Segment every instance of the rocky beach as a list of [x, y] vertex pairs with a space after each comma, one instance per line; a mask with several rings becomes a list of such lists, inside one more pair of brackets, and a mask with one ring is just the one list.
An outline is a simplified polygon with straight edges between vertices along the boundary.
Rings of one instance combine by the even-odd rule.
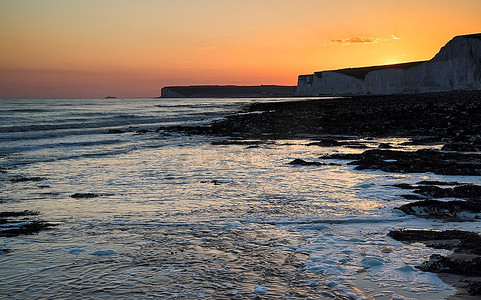
[[[70, 101], [35, 99], [14, 103], [4, 99], [2, 139], [9, 142], [1, 149], [0, 181], [2, 185], [0, 223], [0, 292], [14, 299], [37, 298], [41, 297], [82, 299], [85, 293], [106, 298], [157, 297], [255, 298], [398, 299], [467, 299], [479, 296], [480, 196], [480, 91], [444, 93], [318, 98], [139, 99], [135, 101], [116, 99], [81, 100], [73, 105]], [[30, 125], [22, 116], [33, 112], [36, 116]]]
[[[358, 170], [378, 170], [395, 173], [431, 173], [445, 175], [461, 175], [481, 176], [481, 91], [392, 95], [386, 96], [357, 96], [345, 98], [319, 99], [272, 103], [254, 103], [244, 106], [240, 113], [233, 114], [208, 126], [175, 128], [188, 133], [218, 135], [230, 138], [217, 143], [226, 144], [241, 144], [252, 147], [278, 139], [311, 139], [310, 146], [342, 146], [346, 148], [366, 149], [361, 154], [337, 153], [320, 157], [323, 162], [313, 162], [299, 158], [292, 161], [293, 165], [311, 166], [328, 165], [330, 160], [347, 160]], [[440, 273], [442, 278], [460, 289], [460, 294], [481, 295], [480, 284], [481, 238], [478, 232], [456, 231], [413, 230], [401, 228], [385, 233], [394, 239], [408, 243], [420, 242], [430, 247], [452, 250], [449, 256], [433, 255], [418, 268], [424, 271]], [[437, 219], [446, 222], [479, 222], [481, 217], [481, 186], [456, 182], [425, 181], [414, 184], [400, 184], [395, 187], [413, 192], [402, 196], [412, 202], [396, 208], [402, 212], [422, 218]], [[368, 141], [380, 138], [410, 138], [408, 142], [396, 146], [386, 143], [373, 147]], [[404, 148], [410, 145], [438, 146], [436, 150], [424, 148], [413, 152]]]

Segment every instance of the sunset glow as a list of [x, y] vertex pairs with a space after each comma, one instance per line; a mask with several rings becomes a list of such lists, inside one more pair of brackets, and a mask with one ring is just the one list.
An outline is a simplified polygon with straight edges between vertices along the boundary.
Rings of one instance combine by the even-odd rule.
[[396, 63], [431, 59], [444, 44], [457, 35], [481, 32], [481, 1], [471, 0], [382, 1], [378, 0], [354, 1], [301, 0], [297, 1], [277, 0], [249, 1], [190, 0], [168, 1], [141, 0], [137, 1], [113, 0], [86, 1], [28, 0], [1, 0], [0, 8], [0, 97], [67, 97], [103, 97], [111, 94], [120, 97], [157, 97], [162, 86], [171, 85], [223, 84], [252, 85], [267, 84], [296, 85], [298, 75], [328, 69]]

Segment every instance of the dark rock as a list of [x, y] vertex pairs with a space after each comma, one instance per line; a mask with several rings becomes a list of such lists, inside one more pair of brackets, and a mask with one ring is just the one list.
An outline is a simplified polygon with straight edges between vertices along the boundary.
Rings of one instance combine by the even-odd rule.
[[40, 220], [31, 220], [29, 217], [38, 215], [39, 213], [35, 211], [23, 210], [25, 211], [20, 211], [0, 212], [0, 225], [2, 225], [2, 229], [0, 232], [0, 237], [12, 237], [25, 234], [27, 235], [34, 234], [39, 232], [50, 228], [57, 225]]
[[412, 141], [402, 143], [401, 145], [405, 146], [410, 145], [424, 145], [435, 144], [440, 142], [440, 138], [438, 137], [427, 137], [422, 136], [418, 137], [414, 137], [410, 140]]
[[109, 129], [107, 132], [107, 134], [120, 134], [125, 133], [125, 131], [118, 129]]
[[470, 295], [481, 295], [481, 281], [477, 280], [473, 280], [468, 282], [468, 286], [467, 289]]
[[17, 227], [15, 227], [15, 222], [12, 223], [13, 227], [6, 228], [1, 231], [0, 232], [0, 237], [12, 237], [20, 235], [31, 235], [50, 228], [57, 225], [41, 221], [34, 220], [32, 221], [27, 221], [21, 222], [21, 224]]
[[[181, 133], [189, 135], [198, 135], [203, 134], [208, 135], [215, 134], [212, 129], [211, 126], [187, 126], [178, 125], [174, 126], [162, 126], [157, 129], [156, 132], [163, 133], [164, 135], [168, 135], [168, 133], [173, 132]], [[234, 136], [234, 133], [229, 135]]]
[[434, 254], [430, 256], [429, 260], [425, 262], [420, 266], [418, 268], [423, 271], [427, 272], [440, 273], [445, 273], [461, 275], [466, 276], [481, 276], [481, 257], [477, 257], [469, 261], [453, 259], [454, 258], [445, 257], [438, 254]]
[[473, 220], [472, 214], [476, 214], [481, 212], [481, 207], [480, 203], [471, 201], [451, 201], [425, 200], [406, 204], [396, 208], [407, 214], [425, 218], [432, 218], [450, 220]]
[[[433, 185], [418, 185], [418, 186], [407, 184], [398, 184], [394, 186], [404, 189], [412, 189], [414, 193], [422, 195], [426, 197], [439, 198], [457, 198], [468, 199], [472, 200], [481, 199], [481, 186], [477, 185], [469, 184], [463, 184], [455, 183], [459, 185], [452, 187], [446, 187], [444, 188]], [[449, 185], [446, 182], [445, 185]]]
[[425, 197], [420, 196], [416, 195], [408, 194], [404, 194], [400, 196], [407, 200], [423, 200], [427, 198]]
[[331, 159], [348, 160], [355, 160], [360, 158], [360, 154], [344, 153], [336, 153], [334, 154], [324, 155], [319, 158], [326, 159]]
[[207, 181], [203, 180], [205, 181], [199, 181], [202, 183], [211, 183], [215, 185], [219, 185], [224, 182], [222, 182], [219, 180], [211, 180]]
[[396, 184], [392, 186], [397, 187], [403, 189], [415, 189], [416, 187], [410, 184], [403, 183], [399, 184]]
[[318, 141], [307, 144], [307, 146], [315, 146], [328, 147], [332, 147], [344, 145], [346, 143], [342, 143], [334, 139], [326, 138], [325, 139], [321, 139]]
[[268, 103], [253, 103], [244, 107], [241, 114], [229, 116], [221, 120], [216, 121], [210, 125], [211, 133], [230, 136], [234, 133], [241, 136], [261, 136], [266, 134], [277, 138], [290, 138], [298, 136], [327, 135], [343, 135], [375, 137], [410, 137], [414, 140], [410, 144], [443, 143], [472, 143], [473, 139], [481, 125], [481, 91], [465, 92], [432, 93], [380, 96], [356, 96], [348, 98], [334, 99], [291, 101]]
[[430, 247], [440, 249], [454, 250], [455, 253], [465, 253], [481, 255], [481, 237], [478, 233], [466, 231], [458, 230], [435, 231], [431, 230], [418, 230], [403, 229], [399, 230], [394, 230], [389, 232], [387, 235], [396, 240], [407, 242], [421, 242]]
[[289, 162], [290, 165], [294, 165], [311, 166], [317, 166], [326, 165], [325, 163], [319, 162], [311, 162], [300, 159], [294, 159], [293, 161]]
[[10, 180], [10, 181], [15, 183], [22, 182], [27, 182], [31, 181], [32, 182], [36, 182], [44, 180], [46, 180], [46, 178], [42, 177], [16, 177], [11, 179]]
[[25, 210], [23, 211], [16, 211], [4, 212], [0, 212], [0, 218], [7, 218], [25, 216], [30, 216], [37, 215], [40, 213], [36, 211]]
[[461, 185], [461, 183], [457, 182], [450, 182], [432, 181], [419, 181], [421, 182], [417, 182], [417, 184], [424, 185]]
[[432, 150], [419, 150], [414, 152], [374, 149], [368, 150], [360, 154], [341, 155], [337, 154], [326, 156], [323, 158], [342, 159], [355, 159], [349, 164], [357, 165], [356, 170], [363, 170], [368, 169], [381, 170], [387, 172], [412, 173], [421, 173], [430, 172], [442, 175], [481, 175], [481, 154], [448, 153]]
[[394, 147], [390, 144], [388, 143], [382, 143], [380, 144], [379, 144], [378, 148], [381, 149], [390, 149]]
[[94, 193], [76, 193], [74, 194], [69, 197], [74, 198], [91, 198], [100, 197], [101, 195], [102, 194]]
[[443, 151], [450, 151], [469, 152], [473, 152], [480, 151], [481, 149], [481, 147], [477, 147], [476, 145], [467, 143], [447, 143], [449, 144], [445, 144], [441, 149]]
[[465, 285], [470, 295], [479, 295], [480, 291], [479, 276], [481, 276], [481, 237], [478, 233], [458, 230], [435, 231], [429, 230], [411, 230], [406, 229], [390, 231], [388, 235], [398, 241], [411, 242], [421, 242], [431, 248], [453, 250], [453, 254], [446, 257], [438, 254], [431, 255], [428, 261], [423, 262], [418, 268], [423, 271], [429, 272], [455, 274], [463, 276]]
[[137, 134], [144, 134], [148, 133], [153, 132], [153, 131], [145, 129], [139, 129], [141, 130], [137, 130], [136, 133]]
[[481, 186], [472, 184], [464, 184], [466, 185], [461, 185], [457, 186], [452, 189], [453, 191], [451, 197], [462, 198], [468, 199], [475, 198], [480, 199], [481, 197]]

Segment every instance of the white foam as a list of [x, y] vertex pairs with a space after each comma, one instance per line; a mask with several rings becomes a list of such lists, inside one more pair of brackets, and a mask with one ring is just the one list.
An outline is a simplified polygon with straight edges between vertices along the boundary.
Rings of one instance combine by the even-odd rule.
[[383, 259], [379, 257], [376, 257], [370, 256], [362, 259], [360, 262], [361, 265], [367, 267], [373, 267], [380, 266], [386, 263], [387, 262]]
[[102, 250], [99, 250], [88, 253], [91, 255], [96, 255], [100, 256], [107, 255], [112, 255], [118, 253], [115, 250], [111, 249], [106, 249]]
[[268, 292], [269, 290], [269, 288], [265, 286], [261, 285], [257, 285], [256, 287], [255, 285], [255, 289], [254, 287], [253, 293], [258, 294], [264, 294]]
[[72, 248], [66, 251], [69, 252], [71, 254], [78, 254], [85, 251], [85, 249], [81, 248]]

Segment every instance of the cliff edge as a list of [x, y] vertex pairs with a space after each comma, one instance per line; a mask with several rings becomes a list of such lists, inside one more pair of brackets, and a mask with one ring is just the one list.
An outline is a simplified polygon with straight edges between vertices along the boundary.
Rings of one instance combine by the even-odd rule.
[[472, 90], [481, 90], [481, 33], [468, 35], [456, 36], [445, 45], [431, 60], [391, 65], [343, 69], [317, 72], [313, 74], [299, 76], [295, 96], [347, 95], [388, 94]]

